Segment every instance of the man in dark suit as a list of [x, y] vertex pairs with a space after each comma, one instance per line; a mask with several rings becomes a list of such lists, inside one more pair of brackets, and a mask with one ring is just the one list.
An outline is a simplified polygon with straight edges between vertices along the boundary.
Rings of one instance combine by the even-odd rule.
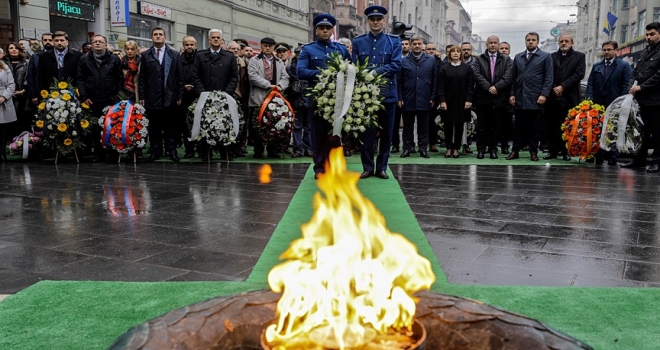
[[177, 106], [181, 104], [183, 93], [183, 83], [181, 65], [179, 53], [166, 45], [165, 31], [159, 27], [152, 29], [152, 40], [153, 46], [143, 53], [141, 57], [139, 76], [139, 94], [140, 102], [145, 108], [146, 114], [149, 119], [149, 139], [151, 146], [151, 161], [159, 159], [162, 154], [163, 138], [165, 138], [166, 151], [172, 161], [178, 162], [179, 160], [176, 150], [176, 140], [177, 130], [181, 124], [177, 117]]
[[35, 53], [30, 59], [28, 64], [27, 83], [27, 95], [28, 97], [34, 105], [38, 104], [39, 98], [39, 92], [37, 89], [38, 63], [40, 55], [53, 49], [53, 40], [52, 33], [43, 33], [42, 38], [43, 50]]
[[490, 152], [490, 159], [497, 159], [497, 144], [500, 139], [500, 127], [503, 118], [507, 117], [507, 103], [512, 76], [512, 61], [507, 55], [503, 55], [498, 51], [499, 45], [499, 38], [495, 35], [487, 37], [487, 51], [477, 57], [472, 67], [476, 86], [475, 93], [476, 108], [479, 119], [477, 126], [477, 159], [483, 159], [485, 152]]
[[[616, 57], [616, 50], [618, 47], [617, 41], [607, 41], [602, 44], [603, 60], [594, 65], [589, 76], [585, 95], [585, 99], [590, 100], [607, 108], [615, 99], [627, 93], [630, 88], [630, 79], [632, 75], [632, 67], [626, 62]], [[617, 165], [616, 159], [618, 155], [616, 149], [610, 153], [608, 165]], [[596, 162], [602, 162], [603, 154], [600, 150], [596, 157]]]
[[519, 158], [519, 151], [527, 142], [530, 148], [530, 159], [538, 162], [538, 146], [540, 131], [542, 111], [547, 99], [551, 92], [553, 77], [553, 67], [551, 55], [538, 48], [539, 38], [538, 33], [530, 32], [525, 36], [526, 50], [516, 55], [513, 64], [513, 78], [510, 92], [509, 103], [514, 106], [516, 119], [515, 139], [512, 151], [506, 159], [510, 160]]
[[68, 46], [68, 35], [62, 31], [58, 31], [53, 34], [54, 49], [39, 55], [37, 81], [36, 88], [37, 86], [36, 95], [42, 90], [48, 90], [56, 78], [59, 81], [65, 81], [70, 80], [71, 84], [76, 86], [78, 65], [82, 55], [79, 51], [70, 50]]
[[558, 37], [559, 45], [559, 50], [551, 54], [553, 62], [553, 88], [547, 104], [545, 116], [546, 129], [548, 140], [549, 152], [543, 159], [547, 160], [557, 158], [558, 154], [562, 155], [563, 160], [570, 161], [571, 159], [567, 152], [565, 145], [565, 141], [562, 140], [562, 132], [561, 127], [564, 122], [570, 108], [575, 107], [580, 101], [580, 82], [584, 78], [586, 67], [584, 54], [573, 49], [573, 37], [569, 34], [563, 34]]
[[[222, 91], [226, 93], [230, 96], [234, 96], [234, 93], [238, 84], [238, 66], [233, 53], [221, 48], [222, 38], [222, 32], [216, 28], [209, 31], [209, 40], [210, 48], [197, 52], [193, 65], [193, 78], [195, 89], [198, 94], [207, 91]], [[203, 161], [207, 161], [208, 151], [208, 145], [201, 143], [198, 147], [198, 152], [201, 156]], [[227, 152], [220, 152], [225, 157], [227, 157]]]
[[186, 119], [188, 112], [188, 108], [198, 96], [198, 94], [195, 90], [193, 76], [193, 65], [195, 56], [197, 52], [197, 42], [195, 38], [191, 36], [187, 36], [182, 39], [183, 49], [181, 53], [181, 62], [182, 76], [184, 88], [184, 92], [182, 98], [182, 103], [178, 108], [182, 124], [181, 128], [184, 146], [185, 148], [184, 158], [193, 158], [195, 153], [193, 142], [189, 140], [190, 132]]

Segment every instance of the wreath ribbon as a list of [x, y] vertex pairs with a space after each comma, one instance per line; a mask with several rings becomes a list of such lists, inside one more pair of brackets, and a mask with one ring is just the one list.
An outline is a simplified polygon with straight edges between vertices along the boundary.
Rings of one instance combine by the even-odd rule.
[[593, 137], [593, 127], [592, 122], [593, 118], [590, 116], [588, 112], [587, 113], [587, 122], [588, 126], [586, 132], [587, 130], [587, 136], [586, 134], [587, 142], [586, 151], [583, 159], [585, 159], [591, 154]]
[[[295, 113], [288, 100], [284, 98], [280, 91], [272, 88], [270, 92], [267, 96], [262, 103], [259, 113], [257, 117], [258, 125], [260, 126], [262, 122], [263, 116], [266, 111], [268, 104], [276, 97], [281, 98], [289, 109], [293, 116], [293, 120], [295, 121]], [[262, 139], [266, 140], [262, 134]]]
[[110, 133], [112, 126], [113, 115], [118, 112], [121, 102], [116, 104], [111, 108], [109, 109], [105, 116], [104, 121], [104, 125], [102, 137], [102, 144], [104, 148], [107, 148], [109, 141], [110, 137]]
[[348, 65], [346, 74], [340, 71], [337, 76], [335, 108], [334, 109], [335, 115], [333, 125], [333, 136], [341, 136], [343, 121], [346, 114], [352, 102], [352, 97], [356, 80], [357, 70], [354, 65]]
[[569, 137], [567, 141], [568, 141], [568, 151], [570, 155], [574, 156], [577, 154], [570, 154], [570, 148], [577, 133], [580, 116], [579, 117], [580, 113], [578, 113], [570, 123], [571, 127], [571, 132]]
[[203, 109], [207, 99], [210, 94], [211, 93], [206, 91], [201, 93], [197, 103], [195, 107], [194, 114], [193, 124], [191, 132], [191, 140], [195, 140], [198, 136], [200, 132], [200, 126]]
[[122, 125], [122, 136], [121, 134], [123, 144], [127, 146], [129, 146], [131, 142], [131, 139], [126, 137], [127, 135], [126, 130], [130, 124], [133, 114], [132, 108], [133, 106], [130, 101], [127, 101], [126, 105], [125, 106], [124, 117]]
[[29, 131], [23, 131], [18, 137], [23, 139], [22, 152], [22, 159], [27, 159], [29, 154]]

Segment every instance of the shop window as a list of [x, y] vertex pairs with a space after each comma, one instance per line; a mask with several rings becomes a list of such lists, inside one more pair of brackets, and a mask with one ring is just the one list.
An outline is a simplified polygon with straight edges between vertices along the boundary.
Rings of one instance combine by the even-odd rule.
[[128, 29], [127, 35], [129, 40], [133, 40], [137, 42], [140, 47], [151, 47], [152, 45], [151, 32], [153, 28], [160, 27], [165, 31], [166, 41], [167, 44], [172, 45], [174, 39], [172, 36], [173, 23], [166, 20], [132, 14], [130, 14], [131, 25]]
[[[208, 37], [209, 29], [206, 29], [199, 27], [188, 25], [187, 28], [187, 35], [195, 38], [197, 42], [198, 50], [206, 49], [209, 48], [209, 44]], [[223, 34], [223, 36], [227, 44], [228, 42], [226, 37], [225, 39]]]

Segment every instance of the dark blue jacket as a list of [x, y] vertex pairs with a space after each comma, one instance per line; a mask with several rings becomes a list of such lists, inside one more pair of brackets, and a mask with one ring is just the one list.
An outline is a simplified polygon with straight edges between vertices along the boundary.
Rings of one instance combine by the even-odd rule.
[[531, 110], [536, 109], [542, 109], [543, 106], [537, 103], [538, 97], [542, 95], [548, 98], [550, 94], [553, 81], [553, 62], [550, 54], [539, 49], [537, 49], [535, 53], [531, 55], [528, 61], [526, 57], [526, 51], [517, 54], [513, 63], [513, 80], [510, 95], [515, 97], [515, 109]]
[[422, 52], [418, 62], [415, 58], [412, 52], [403, 59], [398, 84], [398, 97], [399, 101], [403, 101], [402, 111], [429, 111], [431, 108], [431, 101], [435, 98], [436, 90], [437, 65], [434, 57]]
[[394, 103], [398, 102], [397, 74], [401, 69], [402, 55], [402, 50], [401, 39], [397, 36], [382, 32], [376, 35], [370, 32], [368, 34], [362, 35], [353, 39], [352, 46], [352, 52], [353, 62], [358, 62], [363, 63], [368, 60], [371, 69], [375, 70], [377, 74], [383, 74], [388, 81], [385, 87], [381, 87], [381, 95], [384, 99], [384, 103]]
[[[303, 46], [297, 60], [296, 68], [297, 78], [308, 82], [309, 86], [313, 87], [318, 80], [317, 76], [321, 73], [321, 69], [327, 68], [327, 59], [334, 53], [338, 53], [344, 59], [350, 60], [351, 58], [345, 46], [335, 42], [317, 40]], [[313, 107], [313, 99], [310, 97], [307, 97], [307, 107]]]
[[632, 67], [627, 62], [615, 57], [612, 62], [607, 75], [604, 74], [605, 68], [605, 60], [600, 61], [593, 66], [588, 79], [588, 83], [585, 96], [586, 98], [606, 107], [615, 99], [627, 93], [630, 88], [630, 81], [633, 71]]

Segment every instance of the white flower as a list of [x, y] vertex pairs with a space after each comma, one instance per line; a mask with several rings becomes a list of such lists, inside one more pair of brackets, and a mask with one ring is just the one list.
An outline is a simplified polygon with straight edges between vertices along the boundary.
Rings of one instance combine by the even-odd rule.
[[63, 118], [66, 118], [69, 114], [70, 113], [66, 110], [62, 112], [61, 115]]
[[364, 78], [366, 80], [364, 81], [370, 82], [374, 80], [376, 78], [370, 73], [368, 74], [366, 74]]
[[351, 130], [351, 126], [347, 124], [347, 125], [344, 126], [344, 131], [349, 132]]
[[73, 131], [72, 134], [72, 136], [75, 136], [73, 137], [77, 136], [77, 132], [75, 131]]
[[358, 127], [359, 131], [362, 132], [362, 133], [366, 131], [366, 128], [365, 127], [361, 125], [361, 126]]
[[362, 124], [362, 119], [360, 118], [356, 118], [354, 119], [355, 123], [355, 124], [359, 125]]
[[50, 130], [54, 129], [53, 128], [51, 124], [50, 124], [46, 126], [48, 127], [47, 128]]
[[355, 101], [359, 101], [361, 99], [361, 95], [357, 94], [353, 96], [353, 100]]
[[349, 116], [345, 118], [345, 122], [350, 124], [351, 123], [353, 122], [353, 118]]
[[364, 110], [360, 109], [359, 111], [358, 109], [357, 115], [360, 117], [364, 116]]
[[327, 106], [324, 108], [324, 112], [328, 113], [329, 112], [332, 110], [331, 107]]
[[330, 89], [334, 90], [336, 87], [335, 83], [329, 83], [328, 85], [328, 89]]

